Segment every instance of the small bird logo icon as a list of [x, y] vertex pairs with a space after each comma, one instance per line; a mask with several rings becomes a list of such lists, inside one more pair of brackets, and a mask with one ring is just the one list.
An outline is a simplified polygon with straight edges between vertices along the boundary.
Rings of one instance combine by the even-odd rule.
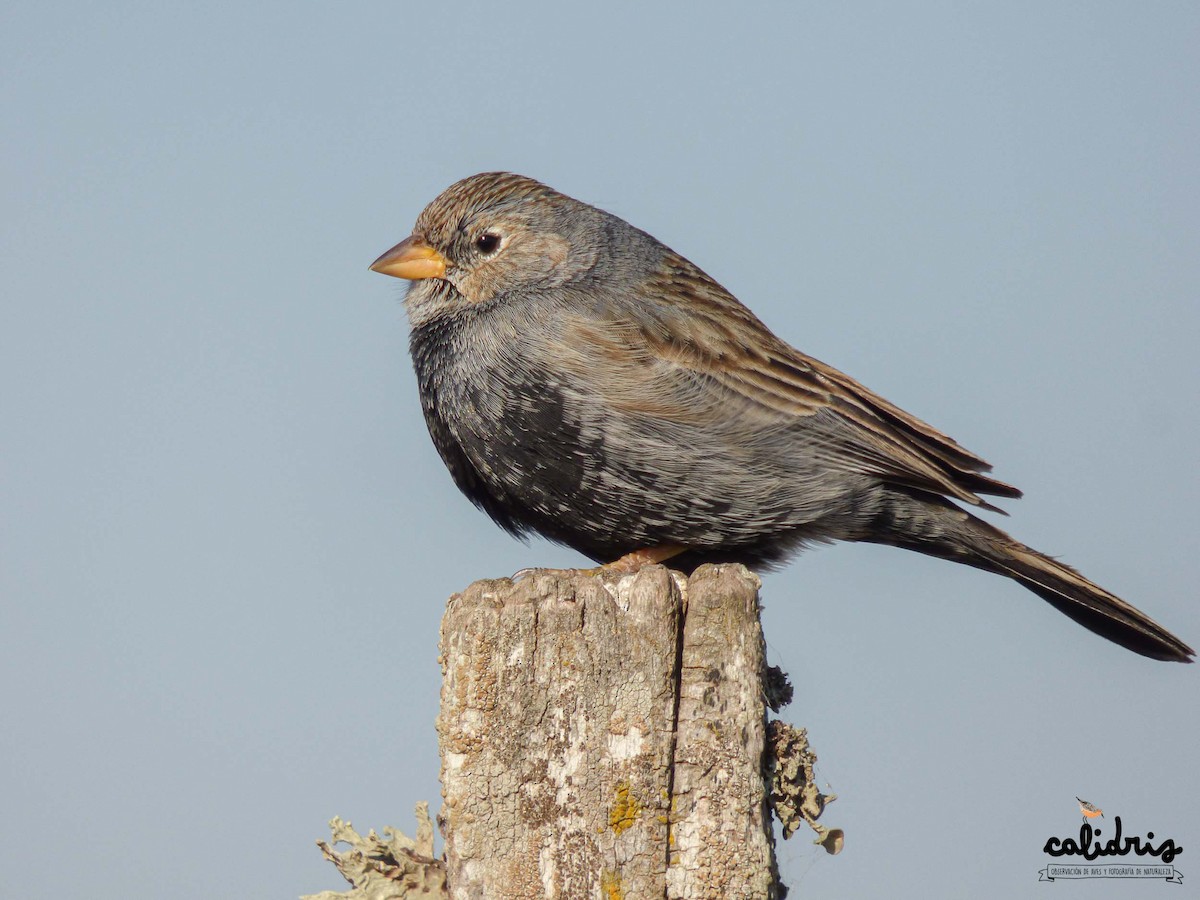
[[1079, 804], [1080, 811], [1085, 820], [1103, 816], [1103, 811], [1093, 804], [1078, 797], [1076, 797]]

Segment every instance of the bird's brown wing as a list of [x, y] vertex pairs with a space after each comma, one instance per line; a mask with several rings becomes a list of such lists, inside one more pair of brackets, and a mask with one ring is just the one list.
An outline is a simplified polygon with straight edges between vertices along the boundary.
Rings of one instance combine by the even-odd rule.
[[[678, 419], [709, 420], [723, 408], [775, 425], [805, 417], [813, 422], [808, 450], [822, 455], [828, 462], [875, 474], [892, 482], [943, 495], [994, 510], [979, 494], [1019, 498], [1020, 490], [986, 475], [990, 465], [939, 431], [882, 398], [843, 373], [792, 348], [777, 337], [742, 304], [699, 269], [678, 255], [669, 254], [648, 287], [654, 302], [639, 306], [637, 315], [621, 315], [614, 307], [612, 321], [580, 320], [568, 324], [579, 347], [589, 347], [589, 367], [634, 367], [622, 377], [598, 379], [609, 403], [632, 411]], [[725, 389], [712, 397], [714, 385]]]

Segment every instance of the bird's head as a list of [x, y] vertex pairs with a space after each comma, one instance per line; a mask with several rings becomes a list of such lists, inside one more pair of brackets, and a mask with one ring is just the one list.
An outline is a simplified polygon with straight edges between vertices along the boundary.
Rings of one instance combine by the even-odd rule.
[[414, 324], [516, 292], [542, 290], [559, 286], [592, 269], [596, 260], [602, 230], [599, 211], [527, 177], [506, 173], [485, 173], [466, 178], [449, 187], [425, 208], [418, 218], [412, 235], [383, 254], [369, 267], [374, 271], [414, 281], [405, 302]]

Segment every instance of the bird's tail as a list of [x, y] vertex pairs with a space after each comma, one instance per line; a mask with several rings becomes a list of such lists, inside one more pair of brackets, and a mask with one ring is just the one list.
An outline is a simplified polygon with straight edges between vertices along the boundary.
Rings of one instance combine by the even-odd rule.
[[1130, 604], [1084, 577], [1072, 568], [1018, 542], [1000, 530], [942, 498], [900, 488], [888, 489], [883, 508], [867, 540], [901, 547], [1008, 576], [1046, 600], [1057, 609], [1090, 630], [1134, 652], [1155, 659], [1190, 663], [1195, 654], [1192, 648]]

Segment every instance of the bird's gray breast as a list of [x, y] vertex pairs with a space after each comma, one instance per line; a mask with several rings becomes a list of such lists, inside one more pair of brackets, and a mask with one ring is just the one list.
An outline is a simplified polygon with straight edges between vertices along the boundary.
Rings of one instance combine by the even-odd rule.
[[490, 308], [426, 323], [412, 331], [411, 346], [425, 417], [433, 441], [460, 489], [508, 530], [520, 533], [531, 529], [570, 543], [570, 523], [585, 514], [589, 481], [602, 466], [606, 455], [604, 431], [585, 420], [574, 400], [577, 393], [556, 370], [546, 348], [553, 345], [554, 318], [497, 304]]

